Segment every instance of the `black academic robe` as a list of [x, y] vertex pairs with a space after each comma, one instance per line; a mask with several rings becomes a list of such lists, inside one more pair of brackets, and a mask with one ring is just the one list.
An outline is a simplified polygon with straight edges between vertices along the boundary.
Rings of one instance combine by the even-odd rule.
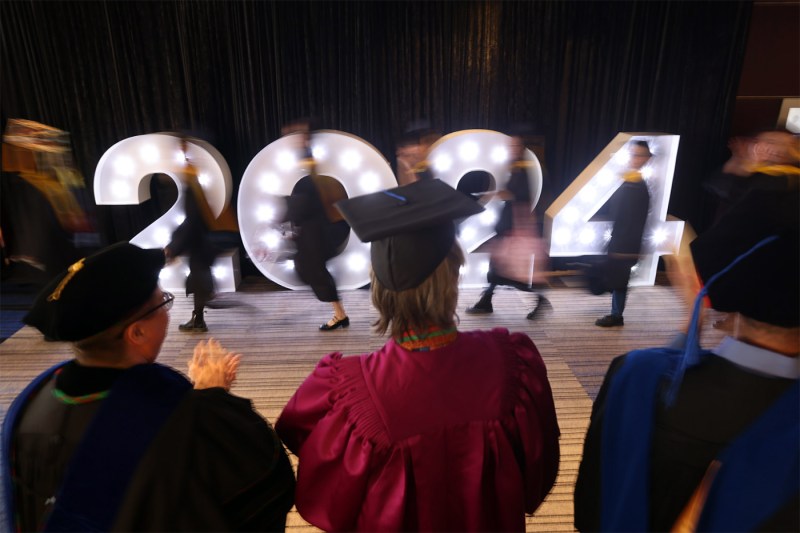
[[514, 164], [511, 169], [511, 174], [505, 188], [509, 192], [513, 195], [513, 200], [509, 200], [505, 201], [498, 221], [495, 227], [496, 234], [501, 237], [506, 235], [513, 228], [514, 222], [514, 211], [515, 205], [527, 210], [531, 200], [531, 195], [527, 171], [525, 166], [521, 164]]
[[227, 208], [218, 218], [214, 218], [196, 173], [190, 168], [183, 177], [184, 187], [184, 205], [185, 217], [183, 222], [175, 229], [167, 246], [173, 257], [187, 255], [190, 272], [186, 280], [186, 294], [198, 294], [200, 302], [204, 302], [212, 296], [214, 291], [214, 282], [212, 272], [212, 267], [217, 257], [227, 250], [237, 248], [239, 239], [236, 224], [231, 211]]
[[296, 272], [302, 281], [310, 286], [318, 299], [324, 302], [333, 302], [339, 300], [336, 284], [326, 265], [327, 261], [340, 253], [346, 245], [350, 234], [350, 226], [331, 209], [334, 202], [342, 198], [343, 188], [340, 192], [334, 183], [332, 194], [325, 194], [325, 200], [315, 179], [321, 184], [331, 183], [332, 178], [326, 177], [305, 176], [298, 181], [293, 190], [291, 195], [286, 198], [287, 210], [284, 218], [297, 228], [295, 239], [297, 253], [294, 259]]
[[[123, 371], [84, 368], [70, 362], [59, 377], [43, 376], [38, 385], [15, 401], [4, 426], [8, 448], [3, 458], [13, 484], [6, 484], [6, 503], [12, 491], [14, 517], [22, 530], [98, 529], [164, 531], [236, 530], [283, 531], [286, 514], [293, 504], [294, 474], [283, 447], [270, 425], [252, 408], [251, 401], [231, 395], [220, 388], [195, 391], [179, 373], [160, 365], [142, 365]], [[68, 404], [53, 395], [63, 374], [84, 390], [109, 388], [108, 397]], [[152, 380], [153, 370], [160, 374]]]
[[607, 289], [623, 289], [627, 287], [629, 281], [631, 269], [637, 262], [641, 251], [643, 236], [648, 214], [650, 198], [647, 186], [643, 180], [624, 182], [609, 200], [613, 224], [612, 235], [607, 248], [607, 259], [605, 265], [605, 283]]
[[[766, 376], [746, 370], [719, 356], [709, 355], [701, 364], [688, 370], [674, 405], [669, 410], [661, 403], [655, 407], [650, 463], [650, 476], [650, 531], [669, 531], [703, 477], [709, 465], [727, 445], [748, 427], [794, 384], [796, 380]], [[574, 495], [574, 526], [580, 531], [601, 531], [602, 457], [601, 449], [607, 397], [614, 377], [624, 363], [626, 356], [619, 356], [612, 361], [592, 409], [590, 426], [587, 432]], [[758, 531], [798, 531], [800, 527], [800, 509], [796, 498], [781, 508], [759, 527]]]

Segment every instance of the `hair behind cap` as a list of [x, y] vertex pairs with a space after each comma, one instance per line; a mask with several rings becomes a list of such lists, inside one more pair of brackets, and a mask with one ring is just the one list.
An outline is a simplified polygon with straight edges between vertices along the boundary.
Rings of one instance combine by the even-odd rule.
[[384, 287], [376, 276], [372, 273], [371, 295], [373, 304], [379, 312], [379, 317], [373, 325], [377, 333], [384, 334], [388, 331], [390, 336], [395, 339], [402, 337], [404, 333], [411, 331], [422, 333], [432, 326], [444, 329], [452, 327], [456, 324], [456, 309], [458, 298], [458, 283], [461, 267], [464, 263], [464, 253], [455, 241], [444, 261], [416, 288], [400, 291], [395, 291]]

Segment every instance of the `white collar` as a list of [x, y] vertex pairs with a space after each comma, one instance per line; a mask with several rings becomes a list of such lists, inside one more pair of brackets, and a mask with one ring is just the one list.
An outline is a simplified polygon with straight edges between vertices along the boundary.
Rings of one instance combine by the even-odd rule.
[[751, 345], [730, 337], [725, 337], [719, 345], [712, 350], [713, 353], [733, 363], [752, 371], [769, 376], [791, 379], [800, 379], [800, 358], [788, 357], [778, 353]]

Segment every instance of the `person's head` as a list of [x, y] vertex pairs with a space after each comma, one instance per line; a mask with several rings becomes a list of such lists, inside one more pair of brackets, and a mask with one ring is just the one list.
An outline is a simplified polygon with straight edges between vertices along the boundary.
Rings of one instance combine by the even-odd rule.
[[525, 122], [518, 122], [509, 126], [507, 133], [509, 137], [507, 146], [509, 151], [509, 161], [518, 161], [522, 159], [532, 136], [534, 135], [535, 128], [531, 123]]
[[768, 131], [758, 134], [752, 147], [752, 158], [755, 163], [769, 165], [787, 165], [800, 166], [800, 138], [786, 131], [779, 131]]
[[400, 158], [404, 158], [410, 160], [415, 164], [425, 159], [432, 145], [441, 137], [440, 133], [433, 128], [427, 120], [415, 120], [409, 124], [407, 128], [399, 137], [396, 143], [396, 155]]
[[384, 286], [374, 272], [371, 273], [371, 301], [380, 314], [374, 325], [378, 334], [384, 334], [388, 331], [391, 338], [398, 338], [408, 331], [423, 332], [427, 327], [449, 328], [455, 326], [458, 295], [458, 281], [461, 267], [464, 263], [464, 255], [457, 241], [452, 246], [446, 257], [421, 284], [413, 288], [399, 291], [392, 290]]
[[311, 137], [316, 126], [311, 118], [307, 117], [300, 117], [292, 120], [284, 125], [281, 130], [281, 135], [283, 136], [296, 135], [295, 149], [299, 151], [307, 151], [310, 147]]
[[337, 206], [360, 239], [371, 243], [373, 302], [381, 315], [376, 324], [380, 333], [388, 331], [394, 338], [411, 329], [420, 334], [429, 326], [446, 327], [454, 326], [458, 275], [464, 258], [457, 241], [454, 221], [480, 212], [484, 209], [472, 199], [439, 180], [434, 179], [415, 182], [408, 185], [339, 202]]
[[516, 161], [521, 160], [523, 156], [526, 149], [524, 138], [520, 136], [515, 135], [510, 137], [508, 142], [509, 158], [510, 161]]
[[126, 367], [155, 361], [166, 335], [169, 318], [168, 312], [174, 297], [158, 287], [159, 274], [164, 265], [164, 255], [161, 249], [145, 250], [128, 243], [117, 243], [77, 262], [51, 281], [38, 295], [24, 322], [38, 329], [49, 339], [72, 343], [79, 362], [93, 366]]
[[639, 170], [644, 167], [653, 155], [647, 142], [642, 140], [636, 140], [630, 143], [629, 150], [630, 155], [629, 166], [632, 170]]

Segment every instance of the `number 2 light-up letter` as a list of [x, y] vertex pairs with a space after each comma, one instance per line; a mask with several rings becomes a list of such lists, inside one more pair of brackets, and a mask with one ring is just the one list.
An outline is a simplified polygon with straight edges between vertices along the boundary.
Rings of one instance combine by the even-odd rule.
[[[230, 201], [232, 189], [231, 174], [228, 166], [221, 154], [208, 143], [195, 139], [190, 139], [187, 155], [181, 151], [176, 137], [165, 134], [149, 134], [128, 138], [115, 144], [103, 154], [97, 166], [94, 179], [94, 192], [97, 205], [128, 205], [139, 204], [150, 198], [150, 179], [153, 173], [168, 174], [175, 182], [178, 188], [178, 200], [166, 213], [134, 237], [130, 242], [144, 248], [162, 248], [169, 243], [172, 233], [185, 217], [183, 207], [183, 188], [179, 176], [185, 167], [187, 157], [198, 168], [200, 181], [214, 215], [218, 216]], [[218, 290], [222, 292], [235, 292], [239, 278], [238, 253], [229, 253], [218, 257], [212, 269]], [[160, 282], [166, 289], [175, 290], [182, 289], [189, 269], [182, 258], [162, 269]]]
[[627, 168], [629, 157], [627, 145], [630, 141], [639, 140], [647, 141], [654, 156], [641, 171], [650, 191], [650, 208], [643, 238], [642, 259], [632, 268], [631, 285], [654, 285], [658, 256], [674, 253], [679, 247], [684, 225], [684, 221], [676, 220], [667, 221], [667, 211], [672, 184], [679, 140], [679, 136], [647, 133], [619, 133], [570, 185], [545, 212], [545, 225], [551, 241], [550, 256], [557, 257], [603, 254], [611, 235], [612, 221], [590, 221], [591, 217], [603, 206], [612, 194], [622, 183], [620, 176]]
[[[464, 130], [445, 135], [432, 147], [429, 157], [435, 176], [455, 188], [466, 173], [477, 170], [489, 172], [493, 178], [489, 191], [504, 190], [510, 176], [508, 147], [510, 137], [499, 132], [488, 130]], [[460, 284], [465, 287], [486, 285], [486, 273], [489, 267], [489, 254], [474, 251], [496, 234], [494, 230], [504, 203], [492, 196], [488, 202], [481, 201], [486, 210], [460, 223], [458, 239], [466, 252], [466, 265], [462, 267]], [[531, 195], [531, 211], [536, 206], [542, 189], [542, 176], [540, 164], [531, 150], [525, 150], [524, 158], [533, 163], [528, 169], [528, 178]]]
[[[308, 289], [295, 272], [291, 258], [292, 244], [284, 235], [278, 223], [284, 210], [284, 197], [290, 195], [297, 182], [309, 172], [298, 164], [293, 135], [276, 140], [258, 153], [245, 170], [239, 190], [238, 209], [239, 223], [243, 244], [253, 262], [266, 277], [289, 289]], [[317, 165], [317, 173], [337, 179], [344, 187], [349, 198], [394, 187], [397, 183], [389, 165], [380, 152], [360, 138], [340, 131], [322, 130], [314, 133], [311, 140], [311, 150]], [[328, 261], [328, 268], [339, 289], [356, 289], [369, 283], [370, 258], [369, 245], [361, 242], [351, 234], [345, 249], [339, 255]]]

